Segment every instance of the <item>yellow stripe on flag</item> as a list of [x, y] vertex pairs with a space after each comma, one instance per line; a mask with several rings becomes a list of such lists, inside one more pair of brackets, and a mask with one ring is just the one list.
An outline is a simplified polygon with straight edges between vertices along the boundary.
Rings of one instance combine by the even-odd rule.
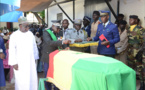
[[72, 78], [72, 69], [71, 71], [73, 64], [74, 64], [81, 58], [97, 57], [102, 56], [100, 55], [91, 54], [79, 52], [68, 50], [70, 51], [61, 51], [57, 54], [54, 56], [54, 79], [56, 83], [59, 83], [59, 85], [57, 85], [62, 87], [58, 87], [62, 90], [70, 90], [71, 86]]

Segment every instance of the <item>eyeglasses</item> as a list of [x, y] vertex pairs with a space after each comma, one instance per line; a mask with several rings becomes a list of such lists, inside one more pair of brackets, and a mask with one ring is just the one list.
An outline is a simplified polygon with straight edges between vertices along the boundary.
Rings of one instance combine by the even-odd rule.
[[29, 25], [26, 25], [25, 28], [29, 28]]

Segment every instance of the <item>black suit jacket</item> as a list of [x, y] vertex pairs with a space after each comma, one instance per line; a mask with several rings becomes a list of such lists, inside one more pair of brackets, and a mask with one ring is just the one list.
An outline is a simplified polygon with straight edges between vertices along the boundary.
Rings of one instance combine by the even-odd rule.
[[43, 30], [43, 40], [41, 54], [42, 52], [41, 61], [48, 63], [49, 63], [49, 54], [54, 51], [58, 49], [58, 47], [61, 47], [62, 45], [62, 41], [53, 41], [49, 33], [45, 30], [44, 32]]

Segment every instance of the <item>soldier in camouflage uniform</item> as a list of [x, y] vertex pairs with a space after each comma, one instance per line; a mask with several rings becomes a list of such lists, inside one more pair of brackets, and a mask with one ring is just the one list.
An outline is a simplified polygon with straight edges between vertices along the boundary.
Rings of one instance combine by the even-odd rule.
[[143, 39], [143, 43], [142, 50], [143, 54], [142, 63], [139, 67], [138, 65], [138, 68], [141, 67], [139, 70], [141, 73], [140, 77], [143, 78], [142, 81], [142, 86], [141, 84], [142, 87], [140, 88], [144, 88], [139, 90], [145, 90], [145, 83], [144, 85], [145, 77], [145, 30], [144, 28]]
[[128, 48], [128, 56], [127, 54], [128, 65], [135, 70], [137, 70], [140, 74], [141, 86], [139, 90], [144, 90], [144, 80], [143, 76], [144, 76], [143, 74], [144, 70], [144, 66], [143, 64], [145, 63], [144, 58], [145, 55], [143, 55], [143, 46], [142, 48], [143, 44], [143, 35], [144, 29], [138, 26], [137, 23], [138, 16], [134, 15], [131, 15], [129, 20], [130, 26], [128, 32], [128, 45], [129, 43]]

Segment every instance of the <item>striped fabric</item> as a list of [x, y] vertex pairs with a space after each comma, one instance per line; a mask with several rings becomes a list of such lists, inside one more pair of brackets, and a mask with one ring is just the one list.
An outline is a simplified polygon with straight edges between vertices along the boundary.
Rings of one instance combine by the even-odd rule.
[[50, 55], [49, 63], [50, 65], [47, 76], [48, 80], [48, 81], [53, 83], [62, 90], [136, 90], [136, 84], [135, 71], [130, 68], [121, 62], [112, 58], [99, 55], [83, 53], [82, 52], [70, 51], [64, 51], [66, 50], [60, 51], [57, 50], [53, 52]]

